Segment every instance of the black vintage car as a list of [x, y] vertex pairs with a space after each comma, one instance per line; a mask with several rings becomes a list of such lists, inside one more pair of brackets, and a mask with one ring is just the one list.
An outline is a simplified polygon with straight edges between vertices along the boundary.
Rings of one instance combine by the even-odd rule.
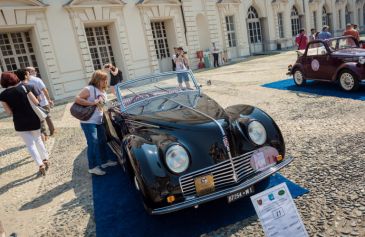
[[[116, 89], [118, 100], [110, 105], [105, 117], [110, 146], [127, 172], [131, 175], [136, 187], [140, 191], [145, 208], [151, 214], [163, 214], [191, 207], [223, 197], [227, 197], [228, 203], [249, 195], [255, 192], [255, 187], [265, 184], [269, 176], [289, 164], [293, 159], [285, 155], [285, 144], [281, 133], [275, 122], [264, 111], [252, 106], [239, 104], [223, 108], [214, 100], [202, 92], [191, 70], [181, 72], [171, 72], [152, 75], [127, 81], [118, 85]], [[178, 78], [190, 81], [185, 88], [178, 84]]]

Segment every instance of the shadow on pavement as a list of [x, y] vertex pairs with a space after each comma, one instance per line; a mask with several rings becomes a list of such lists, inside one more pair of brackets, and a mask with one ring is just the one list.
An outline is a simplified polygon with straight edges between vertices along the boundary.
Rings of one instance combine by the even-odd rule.
[[[56, 218], [67, 218], [67, 213], [72, 212], [73, 209], [81, 207], [83, 210], [93, 216], [92, 190], [89, 186], [85, 185], [85, 179], [91, 178], [88, 176], [87, 169], [86, 149], [84, 149], [75, 159], [73, 164], [72, 179], [68, 182], [62, 184], [54, 188], [40, 196], [25, 204], [18, 210], [22, 211], [29, 210], [37, 208], [52, 202], [52, 200], [63, 193], [73, 189], [76, 197], [70, 201], [62, 205], [60, 209], [56, 214]], [[90, 218], [84, 236], [92, 235], [95, 231], [93, 218]], [[85, 169], [85, 172], [81, 171]]]
[[[29, 155], [28, 157], [24, 158], [23, 159], [11, 164], [2, 168], [0, 168], [0, 174], [3, 174], [10, 171], [20, 167], [27, 164], [34, 162]], [[29, 161], [25, 161], [27, 160], [29, 159]]]
[[14, 181], [9, 183], [6, 185], [0, 188], [0, 195], [4, 194], [5, 193], [9, 190], [13, 188], [24, 184], [34, 180], [39, 177], [39, 172], [37, 172], [33, 174], [28, 176]]
[[0, 152], [0, 157], [3, 156], [7, 155], [11, 153], [16, 152], [24, 148], [26, 148], [26, 146], [24, 145], [20, 145], [22, 146], [13, 147]]

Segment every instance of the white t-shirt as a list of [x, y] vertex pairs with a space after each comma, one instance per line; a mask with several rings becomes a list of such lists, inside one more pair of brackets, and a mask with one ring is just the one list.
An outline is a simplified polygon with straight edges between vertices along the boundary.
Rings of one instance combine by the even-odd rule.
[[[93, 86], [87, 86], [85, 87], [89, 92], [90, 96], [86, 99], [88, 100], [86, 101], [93, 102], [100, 96], [104, 97], [104, 101], [107, 101], [107, 96], [106, 92], [103, 92], [98, 89]], [[94, 112], [90, 119], [86, 121], [80, 121], [81, 123], [98, 124], [98, 125], [102, 124], [103, 120], [103, 111], [101, 110], [97, 107]], [[93, 89], [95, 88], [95, 90]]]
[[176, 67], [176, 71], [188, 70], [187, 69], [187, 68], [184, 62], [184, 59], [180, 57], [177, 57], [175, 61]]
[[39, 78], [34, 76], [30, 76], [29, 83], [29, 84], [34, 86], [36, 90], [38, 90], [40, 94], [40, 106], [43, 106], [41, 107], [48, 105], [49, 103], [47, 99], [44, 94], [43, 89], [46, 88], [46, 87], [43, 81]]
[[211, 51], [213, 54], [218, 54], [220, 52], [218, 48], [217, 47], [213, 47]]

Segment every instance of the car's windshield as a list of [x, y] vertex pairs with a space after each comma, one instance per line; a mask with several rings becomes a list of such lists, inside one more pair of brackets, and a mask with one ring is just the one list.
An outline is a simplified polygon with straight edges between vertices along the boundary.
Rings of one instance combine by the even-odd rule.
[[330, 40], [328, 41], [328, 45], [331, 51], [335, 51], [343, 49], [353, 48], [357, 48], [358, 47], [354, 39], [350, 37], [348, 38], [342, 38]]
[[117, 84], [117, 93], [118, 99], [121, 105], [121, 110], [128, 113], [139, 114], [150, 112], [158, 110], [163, 110], [175, 108], [180, 103], [191, 107], [194, 103], [194, 99], [190, 96], [200, 94], [200, 89], [191, 71], [183, 71], [181, 72], [172, 72], [156, 74], [134, 79], [129, 80], [123, 83]]

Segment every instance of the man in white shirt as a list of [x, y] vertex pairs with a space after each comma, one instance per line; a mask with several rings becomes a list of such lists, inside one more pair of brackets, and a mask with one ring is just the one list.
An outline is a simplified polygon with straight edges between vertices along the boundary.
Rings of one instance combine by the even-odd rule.
[[214, 60], [214, 67], [219, 67], [219, 52], [220, 52], [218, 48], [217, 48], [215, 43], [212, 43], [213, 47], [212, 48], [212, 53]]
[[[30, 74], [30, 78], [28, 83], [34, 86], [37, 90], [41, 92], [40, 95], [40, 106], [44, 108], [44, 109], [48, 111], [48, 116], [46, 117], [46, 121], [50, 132], [50, 136], [54, 135], [55, 129], [55, 128], [50, 115], [50, 109], [54, 104], [52, 100], [50, 99], [48, 91], [44, 83], [40, 78], [36, 76], [37, 74], [36, 69], [33, 67], [27, 67], [26, 69], [29, 73]], [[46, 140], [48, 135], [47, 135], [44, 120], [42, 123], [41, 130], [42, 134], [44, 134]]]

